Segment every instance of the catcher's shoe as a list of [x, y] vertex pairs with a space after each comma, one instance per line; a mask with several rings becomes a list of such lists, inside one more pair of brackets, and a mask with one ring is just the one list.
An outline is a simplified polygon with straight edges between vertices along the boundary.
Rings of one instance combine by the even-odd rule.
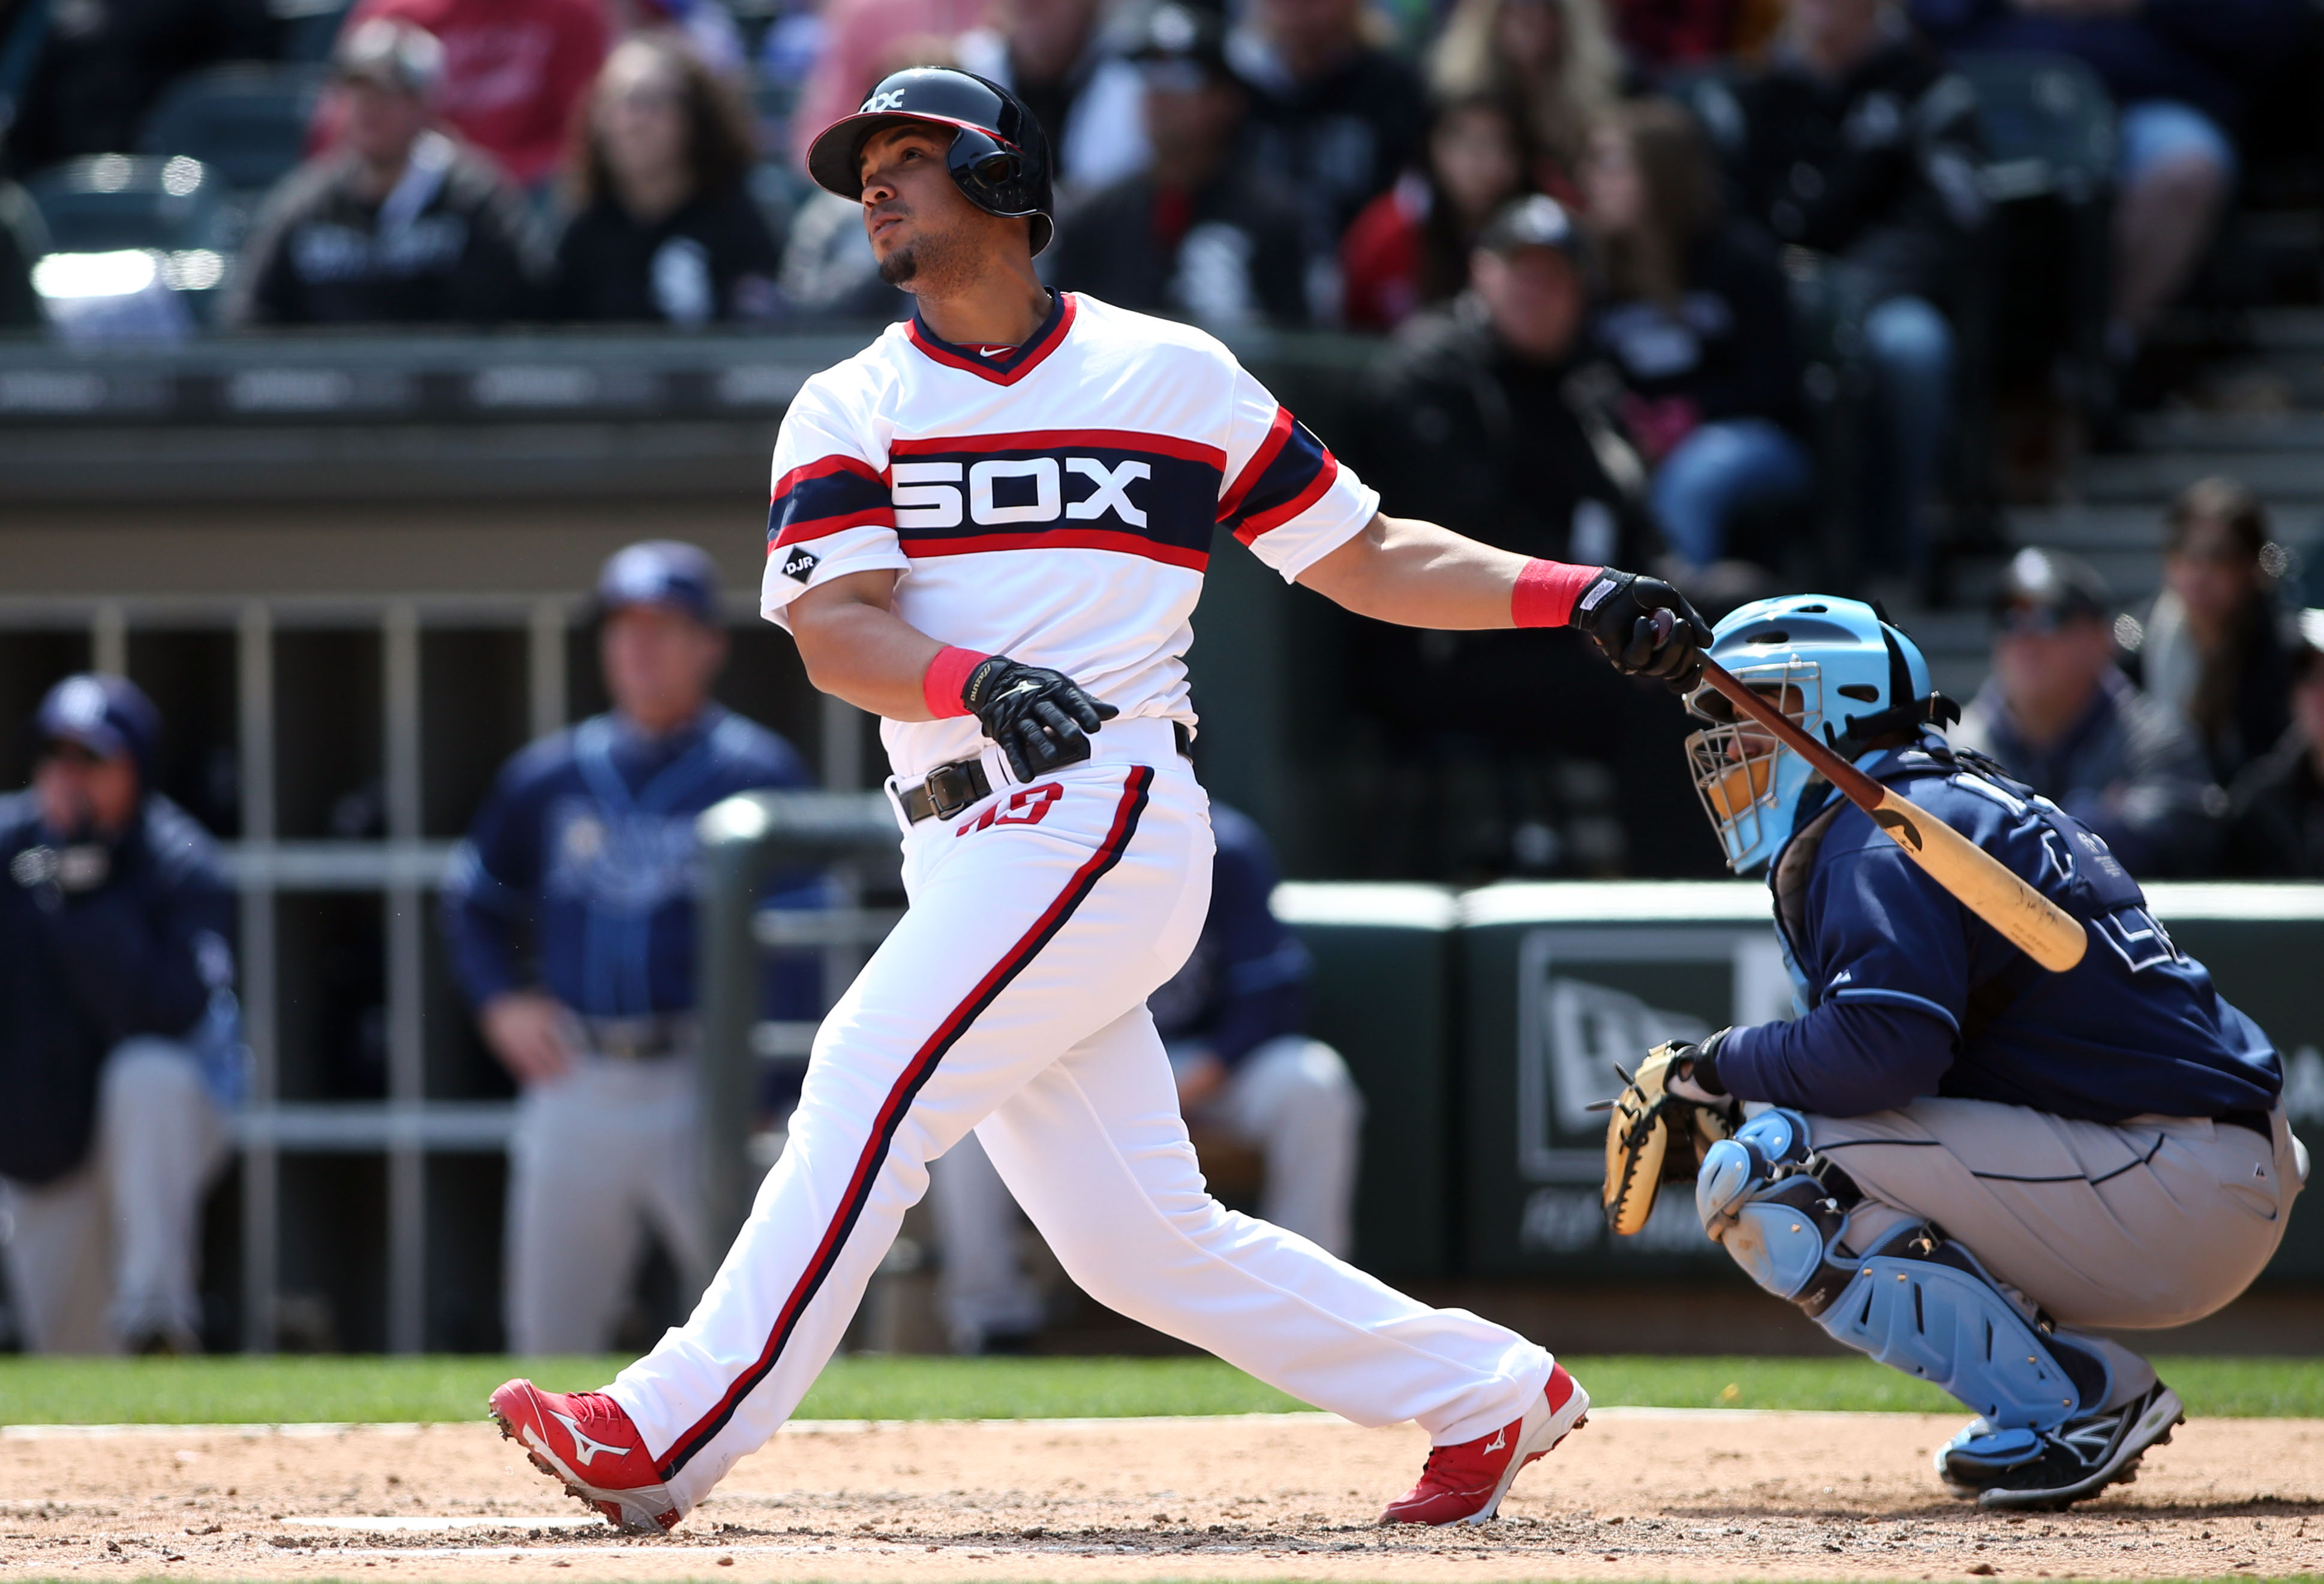
[[1491, 1520], [1518, 1471], [1561, 1443], [1567, 1434], [1586, 1423], [1589, 1395], [1560, 1366], [1554, 1366], [1544, 1392], [1522, 1418], [1507, 1424], [1489, 1436], [1432, 1448], [1420, 1478], [1410, 1492], [1384, 1509], [1379, 1524], [1480, 1524]]
[[2183, 1404], [2170, 1388], [2159, 1382], [2122, 1407], [2071, 1420], [2052, 1432], [1995, 1431], [1982, 1420], [1974, 1421], [1936, 1453], [1937, 1471], [1957, 1496], [1975, 1499], [1982, 1509], [2057, 1510], [2095, 1496], [2111, 1485], [2134, 1481], [2142, 1454], [2150, 1447], [2169, 1442], [2173, 1427], [2184, 1422]]
[[535, 1467], [563, 1482], [568, 1493], [597, 1510], [618, 1528], [632, 1533], [659, 1534], [673, 1527], [682, 1515], [656, 1469], [633, 1423], [613, 1398], [602, 1393], [558, 1394], [541, 1390], [526, 1378], [507, 1381], [489, 1396], [489, 1412], [504, 1436], [523, 1445]]

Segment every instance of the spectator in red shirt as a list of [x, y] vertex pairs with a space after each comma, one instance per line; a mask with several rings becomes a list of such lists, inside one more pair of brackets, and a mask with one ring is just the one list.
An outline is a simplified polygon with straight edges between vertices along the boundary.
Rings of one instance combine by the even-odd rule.
[[1532, 161], [1521, 115], [1510, 100], [1480, 93], [1439, 106], [1425, 146], [1425, 170], [1408, 173], [1360, 212], [1342, 243], [1345, 319], [1352, 327], [1390, 329], [1420, 307], [1448, 300], [1465, 288], [1475, 240], [1490, 216], [1524, 190]]
[[444, 47], [444, 76], [436, 104], [438, 115], [466, 141], [492, 157], [520, 186], [533, 188], [558, 173], [573, 115], [604, 61], [610, 44], [608, 18], [599, 0], [360, 0], [346, 19], [343, 37], [374, 16], [407, 20], [435, 36]]

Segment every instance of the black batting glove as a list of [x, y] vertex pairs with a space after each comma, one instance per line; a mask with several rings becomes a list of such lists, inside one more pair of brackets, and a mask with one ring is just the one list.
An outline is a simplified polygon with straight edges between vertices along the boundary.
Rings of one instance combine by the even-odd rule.
[[[1675, 693], [1685, 694], [1696, 687], [1701, 675], [1700, 652], [1712, 643], [1712, 631], [1681, 592], [1661, 579], [1606, 567], [1586, 585], [1576, 601], [1570, 622], [1588, 635], [1618, 672], [1658, 677]], [[1657, 612], [1668, 612], [1670, 616], [1657, 620]]]
[[986, 735], [1001, 748], [1015, 775], [1022, 781], [1087, 759], [1092, 751], [1088, 735], [1120, 713], [1117, 707], [1094, 700], [1070, 678], [1055, 670], [1024, 665], [997, 654], [973, 668], [962, 690], [962, 703], [978, 718]]

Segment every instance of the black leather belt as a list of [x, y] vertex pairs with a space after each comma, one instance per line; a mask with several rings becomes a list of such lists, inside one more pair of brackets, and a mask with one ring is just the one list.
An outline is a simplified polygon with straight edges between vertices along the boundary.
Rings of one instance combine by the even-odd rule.
[[2215, 1118], [2215, 1125], [2237, 1127], [2252, 1131], [2273, 1142], [2273, 1128], [2270, 1116], [2267, 1112], [2253, 1110], [2226, 1112]]
[[908, 823], [917, 824], [930, 818], [950, 818], [990, 795], [992, 788], [980, 759], [967, 759], [936, 766], [921, 785], [904, 789], [899, 795], [899, 801]]
[[[922, 784], [903, 789], [898, 797], [908, 823], [916, 824], [930, 818], [951, 818], [991, 794], [992, 787], [980, 758], [971, 758], [939, 765], [931, 770]], [[1184, 723], [1172, 721], [1174, 745], [1180, 756], [1191, 759], [1192, 733]]]

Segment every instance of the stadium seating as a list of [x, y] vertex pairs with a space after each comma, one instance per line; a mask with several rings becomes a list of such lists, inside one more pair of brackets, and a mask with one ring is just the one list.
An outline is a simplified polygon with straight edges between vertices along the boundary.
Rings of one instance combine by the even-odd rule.
[[190, 75], [171, 87], [148, 117], [141, 140], [144, 152], [166, 157], [184, 155], [201, 161], [214, 178], [238, 193], [261, 194], [298, 164], [305, 149], [308, 129], [327, 78], [318, 66], [233, 63]]
[[1997, 380], [2006, 384], [2046, 375], [2054, 363], [2070, 396], [2087, 406], [2099, 400], [2107, 272], [2107, 202], [2115, 155], [2114, 107], [2103, 84], [2089, 66], [2071, 56], [2030, 53], [1960, 55], [1953, 65], [1978, 92], [1978, 123], [1987, 151], [1979, 183], [1997, 210], [1997, 300], [1993, 307]]
[[[167, 158], [106, 154], [85, 157], [33, 175], [24, 185], [48, 231], [50, 253], [35, 268], [34, 279], [58, 323], [79, 322], [95, 336], [112, 325], [137, 334], [169, 334], [183, 315], [205, 321], [232, 262], [243, 218], [201, 161], [181, 155]], [[152, 311], [129, 314], [125, 304], [134, 297]], [[119, 255], [144, 253], [144, 266]], [[122, 299], [100, 310], [97, 299]]]

